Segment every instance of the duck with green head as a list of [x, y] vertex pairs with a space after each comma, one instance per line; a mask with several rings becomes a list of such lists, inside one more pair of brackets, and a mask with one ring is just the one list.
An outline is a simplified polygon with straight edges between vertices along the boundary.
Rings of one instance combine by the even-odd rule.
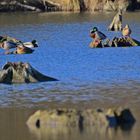
[[99, 31], [97, 27], [93, 27], [91, 31], [90, 32], [90, 37], [94, 39], [93, 40], [90, 44], [90, 47], [93, 48], [102, 48], [104, 45], [103, 46], [102, 41], [106, 39], [106, 35], [104, 34], [100, 31]]
[[97, 27], [93, 27], [91, 31], [90, 30], [90, 34], [91, 38], [96, 39], [102, 40], [106, 39], [106, 35], [104, 34], [100, 31], [99, 31]]

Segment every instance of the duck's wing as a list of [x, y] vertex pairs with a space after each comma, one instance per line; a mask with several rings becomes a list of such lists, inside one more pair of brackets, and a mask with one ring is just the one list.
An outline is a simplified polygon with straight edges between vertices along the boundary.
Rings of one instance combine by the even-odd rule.
[[97, 38], [101, 39], [102, 40], [106, 39], [106, 35], [99, 31], [96, 33]]

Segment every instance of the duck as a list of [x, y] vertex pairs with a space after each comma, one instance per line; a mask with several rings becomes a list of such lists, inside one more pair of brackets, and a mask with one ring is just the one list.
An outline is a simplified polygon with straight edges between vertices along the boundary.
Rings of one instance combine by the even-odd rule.
[[101, 32], [102, 31], [99, 31], [97, 27], [94, 27], [90, 32], [90, 37], [94, 39], [97, 39], [102, 40], [106, 39], [106, 35]]
[[34, 52], [34, 50], [30, 48], [23, 46], [25, 47], [21, 46], [18, 46], [14, 52], [16, 54], [29, 54]]
[[97, 27], [93, 27], [90, 31], [90, 37], [94, 39], [95, 37], [95, 32], [99, 31], [98, 30], [98, 28]]
[[125, 37], [129, 37], [132, 32], [128, 24], [126, 24], [126, 25], [122, 30], [122, 35]]
[[38, 44], [36, 40], [31, 41], [33, 42], [27, 42], [23, 43], [24, 46], [28, 48], [34, 48], [38, 47]]
[[22, 44], [19, 44], [15, 47], [17, 48], [13, 51], [6, 51], [5, 54], [30, 54], [34, 52], [34, 50], [30, 48], [26, 47]]

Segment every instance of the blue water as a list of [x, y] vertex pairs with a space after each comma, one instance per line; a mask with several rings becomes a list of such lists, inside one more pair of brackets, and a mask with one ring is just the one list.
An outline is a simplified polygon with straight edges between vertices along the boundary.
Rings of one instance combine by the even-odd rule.
[[[130, 140], [139, 140], [140, 124], [139, 114], [140, 100], [139, 92], [140, 90], [140, 47], [90, 49], [89, 44], [92, 40], [89, 36], [89, 32], [92, 27], [96, 26], [111, 39], [115, 36], [119, 36], [122, 34], [118, 32], [108, 32], [107, 28], [113, 17], [114, 13], [104, 13], [93, 14], [85, 13], [81, 14], [75, 13], [14, 13], [10, 14], [0, 13], [0, 34], [12, 36], [23, 41], [29, 41], [35, 39], [39, 42], [39, 48], [36, 48], [33, 54], [21, 55], [4, 55], [4, 51], [0, 49], [0, 68], [8, 61], [13, 62], [21, 61], [28, 62], [39, 71], [44, 74], [58, 79], [60, 81], [54, 82], [49, 82], [25, 84], [20, 84], [8, 85], [0, 84], [0, 117], [1, 115], [0, 124], [0, 140], [40, 140], [44, 139], [61, 140], [75, 140], [79, 139], [84, 140], [91, 140], [95, 139], [106, 140], [114, 140], [118, 139], [123, 140], [127, 139]], [[106, 108], [119, 107], [127, 107], [133, 110], [134, 116], [136, 119], [136, 125], [130, 129], [118, 127], [118, 128], [101, 127], [97, 128], [96, 127], [88, 128], [80, 132], [72, 128], [72, 131], [64, 128], [62, 129], [45, 129], [29, 130], [25, 124], [30, 115], [37, 109], [65, 107], [71, 108], [75, 107], [80, 109], [87, 108]], [[134, 13], [128, 13], [124, 14], [123, 23], [128, 23], [132, 30], [132, 37], [140, 41], [140, 12], [136, 12]]]
[[[12, 105], [11, 101], [18, 104], [19, 95], [15, 96], [13, 101], [11, 93], [25, 93], [21, 95], [20, 102], [26, 103], [30, 99], [30, 104], [35, 103], [40, 103], [40, 99], [41, 100], [48, 102], [50, 96], [54, 93], [55, 98], [58, 94], [63, 95], [66, 89], [64, 99], [67, 99], [66, 93], [72, 95], [71, 91], [75, 90], [80, 92], [79, 94], [83, 95], [82, 91], [87, 87], [90, 87], [85, 95], [84, 93], [84, 100], [95, 99], [100, 100], [104, 95], [98, 97], [98, 95], [92, 92], [92, 91], [96, 85], [102, 86], [127, 85], [128, 82], [132, 81], [140, 83], [140, 47], [115, 48], [111, 48], [93, 49], [89, 48], [89, 43], [91, 42], [91, 38], [89, 36], [89, 32], [92, 27], [96, 26], [104, 33], [110, 38], [122, 35], [118, 32], [115, 33], [106, 31], [113, 15], [114, 14], [95, 14], [95, 15], [84, 13], [86, 14], [69, 14], [71, 13], [63, 14], [58, 13], [48, 14], [29, 14], [21, 15], [20, 13], [8, 15], [5, 19], [5, 16], [1, 14], [0, 19], [4, 19], [0, 25], [0, 33], [3, 35], [7, 35], [15, 37], [20, 40], [25, 41], [29, 41], [35, 39], [39, 42], [39, 48], [36, 48], [33, 54], [29, 55], [3, 55], [4, 50], [0, 50], [0, 67], [5, 64], [6, 61], [16, 62], [19, 61], [28, 62], [35, 68], [39, 71], [44, 74], [58, 79], [60, 81], [51, 83], [49, 82], [33, 84], [11, 85], [0, 85], [2, 99], [1, 101], [1, 105]], [[140, 24], [140, 20], [134, 17], [136, 15], [140, 15], [140, 13], [127, 13], [124, 19], [124, 23], [129, 23], [132, 30], [132, 37], [140, 41], [139, 30]], [[62, 101], [61, 95], [57, 101]], [[35, 94], [35, 100], [33, 96], [36, 90], [37, 94]], [[38, 98], [38, 94], [42, 94], [40, 98]], [[41, 93], [39, 93], [38, 89], [41, 89]], [[25, 98], [21, 97], [25, 94]], [[12, 18], [11, 22], [8, 21]], [[76, 95], [72, 98], [75, 99]], [[55, 94], [57, 91], [57, 95]], [[52, 93], [51, 95], [48, 93]]]

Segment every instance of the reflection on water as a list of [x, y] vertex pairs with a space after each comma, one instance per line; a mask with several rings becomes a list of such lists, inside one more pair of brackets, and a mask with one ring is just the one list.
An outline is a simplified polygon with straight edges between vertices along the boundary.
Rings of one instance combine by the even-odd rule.
[[[46, 139], [57, 140], [61, 140], [63, 138], [64, 140], [68, 140], [75, 139], [73, 140], [79, 139], [83, 140], [87, 139], [90, 140], [94, 138], [104, 140], [113, 140], [117, 139], [124, 140], [122, 139], [126, 138], [130, 139], [129, 138], [130, 135], [126, 136], [128, 137], [124, 137], [124, 134], [122, 133], [128, 133], [129, 135], [129, 130], [128, 132], [123, 131], [121, 128], [108, 128], [104, 126], [94, 126], [92, 127], [88, 127], [81, 132], [78, 129], [74, 128], [68, 128], [64, 127], [60, 128], [52, 128], [34, 129], [30, 129], [30, 132], [34, 135], [35, 135], [38, 140]], [[116, 137], [118, 138], [115, 138]]]
[[[80, 130], [78, 128], [74, 127], [54, 127], [48, 128], [44, 126], [43, 128], [29, 127], [29, 129], [26, 125], [26, 122], [28, 118], [35, 110], [30, 109], [0, 109], [0, 114], [1, 118], [0, 121], [1, 125], [0, 130], [0, 139], [5, 140], [26, 140], [24, 139], [33, 140], [48, 140], [46, 139], [55, 140], [71, 140], [71, 139], [75, 140], [79, 139], [84, 140], [92, 140], [93, 138], [103, 140], [118, 140], [116, 139], [125, 140], [123, 139], [132, 140], [138, 140], [139, 138], [139, 132], [140, 128], [139, 126], [140, 122], [138, 120], [132, 129], [131, 127], [126, 127], [130, 129], [126, 129], [119, 127], [113, 128], [102, 125], [103, 126], [98, 125], [91, 127], [84, 127], [84, 129]], [[138, 110], [133, 111], [133, 112], [137, 120], [139, 115]]]
[[[107, 14], [96, 14], [94, 15], [86, 13], [81, 14], [77, 13], [52, 13], [48, 14], [44, 13], [35, 14], [23, 13], [25, 14], [18, 13], [6, 14], [0, 14], [0, 33], [13, 36], [24, 41], [29, 41], [37, 38], [40, 47], [36, 49], [34, 53], [30, 55], [3, 55], [3, 50], [0, 50], [0, 55], [1, 59], [0, 63], [0, 67], [7, 61], [17, 61], [30, 62], [32, 66], [44, 74], [59, 79], [60, 81], [51, 83], [47, 82], [34, 84], [10, 85], [6, 85], [0, 84], [0, 108], [12, 108], [10, 109], [1, 109], [0, 112], [1, 119], [0, 120], [0, 140], [26, 140], [59, 139], [63, 140], [62, 136], [66, 139], [85, 139], [89, 140], [95, 138], [95, 139], [112, 140], [118, 139], [122, 140], [126, 139], [131, 140], [138, 140], [139, 131], [140, 129], [137, 124], [139, 124], [139, 114], [137, 114], [137, 123], [131, 131], [123, 131], [119, 128], [114, 129], [101, 127], [99, 130], [96, 128], [88, 129], [90, 128], [85, 129], [84, 132], [80, 133], [76, 130], [50, 130], [37, 130], [36, 135], [31, 135], [26, 127], [25, 123], [31, 112], [32, 112], [32, 108], [67, 107], [83, 108], [92, 107], [99, 107], [126, 106], [135, 109], [139, 108], [140, 102], [139, 92], [140, 90], [140, 47], [124, 48], [114, 48], [90, 49], [88, 46], [91, 40], [89, 37], [89, 30], [94, 26], [98, 26], [110, 39], [121, 34], [110, 32], [106, 30], [111, 21], [113, 14], [105, 13]], [[132, 37], [140, 41], [139, 33], [140, 17], [139, 19], [140, 13], [125, 13], [123, 23], [128, 23], [132, 29]], [[22, 108], [30, 108], [31, 110], [19, 110]]]

